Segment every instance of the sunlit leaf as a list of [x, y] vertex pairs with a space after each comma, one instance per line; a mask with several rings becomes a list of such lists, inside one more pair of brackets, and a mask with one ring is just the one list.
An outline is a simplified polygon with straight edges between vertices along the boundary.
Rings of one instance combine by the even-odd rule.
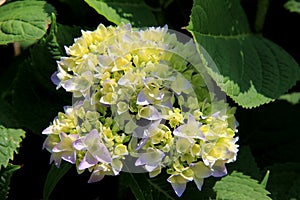
[[16, 129], [6, 128], [0, 125], [0, 168], [1, 170], [2, 166], [7, 167], [8, 165], [9, 160], [13, 160], [14, 156], [14, 154], [18, 152], [18, 149], [22, 140], [25, 136], [25, 131], [24, 131], [20, 129]]
[[272, 199], [266, 195], [270, 194], [266, 189], [265, 191], [264, 186], [260, 185], [257, 180], [251, 178], [239, 172], [233, 172], [232, 174], [227, 176], [223, 178], [215, 184], [214, 189], [215, 190], [217, 194], [217, 198], [215, 199], [230, 200], [241, 200], [239, 199], [248, 200], [254, 200], [252, 199], [261, 200], [270, 200]]
[[[243, 10], [240, 5], [240, 1], [205, 0], [203, 1], [195, 0], [192, 11], [191, 20], [187, 28], [192, 34], [198, 45], [199, 54], [205, 55], [203, 58], [208, 58], [201, 46], [208, 52], [212, 60], [203, 60], [207, 65], [208, 72], [216, 82], [219, 87], [238, 104], [246, 108], [252, 108], [263, 104], [268, 103], [277, 98], [293, 86], [300, 77], [300, 70], [299, 66], [293, 58], [279, 46], [261, 36], [255, 35], [251, 32], [247, 19]], [[217, 67], [212, 67], [214, 62]]]
[[263, 179], [260, 184], [265, 188], [267, 187], [267, 184], [269, 179], [270, 171], [268, 170], [265, 175]]
[[17, 1], [15, 2], [7, 3], [0, 7], [0, 45], [15, 42], [24, 42], [37, 40], [41, 38], [46, 33], [48, 26], [51, 22], [50, 18], [50, 14], [56, 10], [49, 4], [44, 1]]
[[300, 92], [296, 92], [292, 93], [283, 95], [278, 98], [280, 100], [285, 100], [290, 103], [294, 105], [299, 103], [300, 101]]
[[288, 1], [284, 4], [284, 7], [291, 12], [295, 12], [300, 14], [300, 2], [295, 0], [290, 0]]

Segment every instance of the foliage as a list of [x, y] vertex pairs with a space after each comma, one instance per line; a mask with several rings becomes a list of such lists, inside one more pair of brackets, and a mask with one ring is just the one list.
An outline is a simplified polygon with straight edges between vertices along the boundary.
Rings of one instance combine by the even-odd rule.
[[111, 0], [113, 1], [93, 0], [85, 0], [85, 1], [100, 14], [110, 21], [116, 24], [120, 24], [121, 22], [126, 23], [130, 23], [134, 26], [136, 27], [145, 26], [153, 26], [157, 25], [154, 14], [152, 13], [151, 9], [144, 1], [136, 0], [132, 0], [124, 2], [125, 1], [117, 1]]
[[[21, 42], [36, 41], [40, 39], [45, 34], [50, 23], [50, 14], [56, 10], [49, 4], [43, 1], [18, 1], [12, 3], [6, 4], [0, 7], [0, 14], [1, 12], [0, 21], [1, 26], [0, 37], [0, 45], [6, 44], [14, 42]], [[29, 16], [28, 11], [31, 11]]]
[[53, 165], [51, 167], [47, 175], [47, 177], [45, 181], [43, 193], [43, 199], [48, 200], [50, 196], [56, 185], [64, 175], [68, 172], [71, 167], [71, 165], [66, 163], [63, 163], [61, 167], [59, 169]]
[[22, 140], [25, 136], [25, 131], [24, 131], [20, 129], [8, 129], [2, 126], [0, 126], [0, 170], [3, 166], [5, 168], [8, 166], [9, 160], [13, 160], [14, 156], [14, 154], [18, 152], [18, 149]]
[[[267, 168], [272, 172], [270, 174], [268, 187], [270, 192], [272, 193], [272, 196], [274, 200], [287, 199], [299, 199], [300, 197], [299, 189], [300, 189], [299, 185], [300, 177], [299, 173], [300, 167], [300, 163], [293, 162], [288, 162], [290, 163], [279, 164], [275, 164]], [[291, 178], [286, 178], [289, 177]]]
[[[290, 55], [277, 45], [261, 36], [255, 35], [251, 32], [247, 19], [238, 1], [222, 1], [216, 0], [214, 1], [195, 1], [193, 7], [191, 19], [189, 26], [187, 27], [191, 32], [199, 45], [198, 49], [201, 54], [204, 50], [200, 48], [202, 45], [213, 59], [217, 67], [212, 66], [211, 61], [203, 61], [208, 63], [208, 70], [210, 74], [221, 88], [229, 96], [240, 105], [246, 108], [256, 107], [262, 104], [268, 103], [274, 99], [278, 98], [281, 94], [287, 91], [299, 79], [300, 75], [299, 66]], [[221, 19], [223, 23], [214, 24]], [[216, 11], [219, 15], [214, 15]]]
[[295, 0], [290, 0], [284, 4], [284, 7], [287, 9], [291, 12], [295, 12], [300, 14], [300, 2], [299, 2]]
[[0, 199], [5, 199], [8, 197], [9, 191], [10, 181], [14, 171], [18, 170], [21, 167], [18, 165], [14, 165], [9, 163], [9, 161], [14, 159], [14, 153], [18, 153], [18, 149], [22, 140], [25, 136], [25, 131], [24, 131], [20, 129], [16, 129], [6, 128], [1, 125], [0, 126], [0, 189]]
[[9, 193], [9, 188], [11, 179], [11, 175], [12, 177], [14, 171], [18, 170], [21, 167], [17, 165], [8, 164], [5, 168], [1, 168], [0, 171], [0, 199], [5, 199], [7, 198]]
[[248, 200], [252, 199], [263, 200], [270, 200], [270, 198], [266, 195], [270, 194], [268, 191], [264, 189], [263, 185], [257, 183], [257, 181], [252, 179], [248, 176], [246, 176], [239, 172], [238, 172], [233, 171], [232, 174], [226, 177], [222, 178], [222, 180], [217, 182], [214, 187], [214, 191], [215, 190], [217, 194], [217, 198], [216, 199], [232, 200], [243, 199]]
[[[0, 199], [10, 198], [15, 199], [64, 199], [103, 199], [123, 199], [125, 195], [129, 199], [178, 199], [166, 178], [168, 174], [164, 172], [159, 176], [151, 179], [145, 174], [134, 174], [121, 172], [119, 178], [107, 177], [97, 184], [86, 184], [87, 173], [77, 176], [70, 166], [63, 162], [59, 169], [48, 164], [49, 153], [43, 151], [43, 157], [32, 158], [31, 146], [37, 144], [30, 139], [35, 138], [38, 142], [38, 148], [42, 149], [44, 139], [40, 134], [64, 106], [72, 104], [71, 96], [60, 90], [56, 90], [50, 79], [57, 66], [56, 61], [66, 54], [64, 46], [70, 46], [77, 37], [81, 36], [80, 30], [94, 30], [101, 23], [107, 25], [117, 25], [122, 22], [131, 23], [134, 27], [167, 26], [189, 35], [196, 41], [198, 53], [210, 76], [229, 98], [228, 103], [232, 106], [237, 106], [238, 133], [240, 146], [237, 161], [228, 166], [229, 175], [221, 179], [209, 177], [199, 192], [194, 183], [188, 182], [186, 191], [180, 199], [239, 199], [293, 199], [300, 199], [300, 186], [298, 148], [300, 141], [298, 124], [300, 107], [299, 100], [300, 59], [298, 49], [300, 32], [295, 28], [299, 19], [299, 2], [293, 0], [287, 1], [262, 1], [261, 5], [249, 0], [197, 0], [191, 1], [169, 0], [131, 0], [125, 2], [121, 0], [60, 0], [54, 1], [16, 0], [5, 2], [0, 8], [0, 122], [0, 172]], [[41, 169], [49, 169], [48, 175], [42, 170], [27, 174], [31, 179], [39, 184], [42, 188], [32, 188], [28, 182], [32, 181], [13, 176], [14, 171], [19, 174], [29, 173], [19, 166], [28, 160]], [[20, 144], [25, 136], [25, 129], [27, 143]], [[20, 154], [14, 155], [20, 147]], [[257, 180], [262, 180], [260, 185]]]
[[300, 92], [292, 92], [294, 93], [286, 94], [285, 94], [279, 97], [280, 100], [285, 100], [290, 103], [292, 104], [296, 104], [300, 102]]

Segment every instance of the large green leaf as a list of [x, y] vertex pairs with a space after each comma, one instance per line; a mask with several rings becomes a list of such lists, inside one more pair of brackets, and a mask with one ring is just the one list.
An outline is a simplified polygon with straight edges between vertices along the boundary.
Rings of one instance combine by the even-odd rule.
[[15, 42], [22, 42], [36, 40], [40, 39], [46, 33], [48, 26], [51, 22], [50, 18], [50, 14], [55, 11], [53, 7], [49, 4], [44, 1], [17, 1], [15, 2], [8, 3], [0, 7], [0, 45]]
[[85, 0], [86, 3], [93, 8], [100, 14], [102, 15], [108, 20], [116, 24], [118, 24], [122, 22], [126, 23], [130, 23], [134, 26], [136, 27], [143, 26], [153, 26], [157, 24], [155, 17], [151, 10], [149, 6], [147, 6], [143, 0], [131, 0], [127, 1], [119, 0]]
[[5, 200], [3, 199], [7, 199], [9, 191], [10, 180], [12, 175], [13, 175], [14, 171], [18, 170], [21, 167], [17, 165], [13, 165], [9, 164], [7, 167], [0, 169], [0, 199]]
[[[293, 58], [279, 46], [272, 42], [258, 35], [254, 35], [250, 30], [248, 22], [244, 12], [238, 0], [195, 0], [193, 5], [191, 19], [188, 28], [197, 43], [199, 52], [205, 60], [202, 61], [207, 64], [208, 71], [219, 87], [238, 104], [246, 108], [256, 107], [269, 102], [277, 98], [293, 86], [300, 77], [300, 70], [299, 66]], [[206, 50], [212, 59], [210, 61], [204, 51]], [[216, 67], [212, 64], [215, 63]]]
[[266, 190], [265, 190], [263, 185], [259, 184], [255, 179], [252, 179], [248, 176], [242, 174], [242, 173], [234, 171], [232, 174], [227, 176], [223, 178], [215, 184], [214, 189], [215, 190], [217, 194], [217, 198], [215, 199], [230, 200], [241, 200], [239, 199], [248, 200], [254, 200], [252, 199], [261, 200], [270, 200], [272, 199], [266, 195], [271, 194]]
[[25, 136], [25, 131], [24, 131], [20, 129], [8, 129], [0, 125], [0, 168], [1, 170], [1, 166], [7, 167], [8, 165], [9, 160], [13, 160], [14, 154], [15, 153], [17, 153], [17, 151], [20, 146], [20, 144], [22, 140]]

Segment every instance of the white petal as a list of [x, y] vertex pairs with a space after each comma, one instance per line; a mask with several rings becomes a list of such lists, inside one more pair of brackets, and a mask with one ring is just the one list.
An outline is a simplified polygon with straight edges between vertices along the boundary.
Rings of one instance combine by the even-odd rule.
[[186, 183], [182, 184], [184, 183], [181, 184], [177, 183], [171, 183], [172, 187], [174, 190], [177, 196], [180, 197], [182, 195], [186, 188]]

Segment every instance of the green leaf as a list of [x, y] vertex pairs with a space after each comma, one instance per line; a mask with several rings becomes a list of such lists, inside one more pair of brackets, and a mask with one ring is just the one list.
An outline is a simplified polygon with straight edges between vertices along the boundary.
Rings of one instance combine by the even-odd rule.
[[68, 163], [64, 162], [62, 162], [60, 166], [60, 168], [58, 168], [53, 164], [50, 169], [48, 173], [47, 177], [44, 184], [43, 195], [43, 199], [45, 200], [49, 199], [50, 196], [55, 187], [62, 177], [71, 169], [72, 165]]
[[41, 39], [38, 43], [23, 51], [21, 55], [15, 58], [11, 65], [4, 71], [0, 75], [0, 124], [10, 127], [25, 127], [31, 130], [33, 133], [40, 134], [43, 129], [49, 125], [49, 124], [57, 114], [57, 112], [62, 110], [63, 106], [71, 104], [71, 96], [62, 90], [57, 91], [54, 84], [51, 81], [51, 75], [56, 71], [57, 67], [55, 59], [60, 57], [60, 55], [65, 55], [64, 49], [64, 45], [69, 45], [73, 43], [75, 37], [80, 35], [80, 29], [76, 27], [65, 26], [60, 24], [56, 25], [54, 20], [50, 27], [51, 28], [42, 40]]
[[62, 54], [62, 55], [66, 55], [65, 51], [64, 46], [68, 46], [73, 44], [74, 42], [74, 38], [79, 37], [82, 35], [81, 30], [81, 28], [77, 26], [71, 26], [63, 25], [58, 23], [57, 26], [57, 31], [56, 35], [57, 43], [59, 44]]
[[[22, 55], [16, 59], [10, 67], [14, 71], [6, 71], [0, 75], [0, 85], [3, 102], [7, 102], [3, 110], [12, 110], [15, 112], [9, 113], [4, 113], [5, 116], [12, 117], [17, 116], [17, 122], [15, 127], [25, 127], [29, 129], [34, 133], [40, 135], [43, 129], [45, 129], [57, 114], [57, 112], [62, 110], [63, 106], [71, 104], [71, 95], [61, 90], [57, 91], [54, 84], [51, 81], [51, 76], [57, 67], [56, 63], [52, 56], [48, 50], [47, 46], [40, 44], [35, 44], [25, 51], [24, 51]], [[10, 120], [5, 122], [5, 124], [13, 122]], [[7, 87], [2, 87], [3, 83]], [[2, 110], [1, 105], [0, 108]]]
[[59, 45], [57, 41], [57, 36], [56, 38], [57, 30], [56, 16], [53, 12], [51, 16], [51, 21], [52, 21], [51, 25], [49, 29], [49, 33], [45, 36], [45, 39], [44, 44], [47, 46], [48, 50], [54, 59], [57, 60], [61, 57], [62, 53], [62, 50], [61, 50]]
[[285, 100], [290, 103], [294, 105], [299, 103], [300, 101], [300, 92], [296, 92], [292, 93], [283, 95], [278, 98], [280, 100]]
[[[1, 124], [7, 127], [19, 127], [17, 119], [17, 114], [16, 116], [15, 110], [8, 102], [1, 98], [0, 99], [0, 124]], [[1, 92], [1, 88], [0, 90]]]
[[272, 101], [284, 93], [295, 84], [300, 77], [300, 70], [299, 66], [293, 58], [279, 46], [261, 36], [251, 33], [247, 19], [242, 9], [238, 0], [229, 1], [217, 0], [202, 0], [204, 1], [195, 0], [192, 10], [191, 20], [187, 28], [192, 34], [197, 44], [199, 52], [205, 60], [203, 62], [206, 66], [209, 73], [216, 82], [219, 87], [238, 104], [246, 108], [253, 108]]
[[58, 60], [63, 56], [66, 55], [64, 46], [66, 46], [70, 45], [74, 42], [74, 38], [78, 37], [81, 35], [80, 28], [75, 26], [72, 27], [56, 23], [56, 16], [53, 12], [51, 18], [52, 23], [49, 30], [47, 34], [45, 35], [44, 40], [42, 40], [41, 44], [46, 46], [53, 59]]
[[[46, 76], [47, 72], [51, 69], [46, 68], [49, 57], [45, 56], [46, 51], [42, 48], [34, 48], [35, 56], [33, 60], [27, 59], [22, 63], [14, 67], [18, 67], [18, 71], [13, 82], [12, 88], [11, 101], [12, 105], [17, 111], [19, 124], [31, 130], [33, 133], [40, 134], [43, 129], [49, 124], [58, 109], [53, 105], [54, 103], [50, 100], [53, 99], [50, 89], [52, 85], [51, 84], [50, 75]], [[46, 62], [38, 62], [38, 59], [42, 59]], [[48, 83], [48, 90], [46, 90], [45, 87]], [[46, 63], [46, 64], [38, 66], [42, 63]], [[55, 65], [53, 65], [53, 70], [55, 69]]]
[[15, 2], [8, 3], [0, 7], [0, 45], [6, 44], [14, 42], [24, 42], [28, 41], [37, 40], [41, 38], [46, 33], [48, 26], [51, 22], [50, 18], [50, 14], [56, 10], [49, 4], [44, 1], [17, 1]]
[[261, 183], [260, 184], [265, 188], [266, 188], [270, 173], [270, 172], [268, 169]]
[[14, 153], [17, 153], [20, 146], [20, 144], [23, 138], [25, 138], [25, 131], [24, 131], [20, 129], [16, 129], [6, 128], [0, 125], [0, 168], [1, 170], [1, 166], [7, 167], [8, 165], [9, 160], [13, 160], [14, 156]]
[[7, 199], [9, 191], [10, 179], [14, 172], [20, 168], [21, 167], [17, 165], [13, 165], [9, 164], [7, 167], [0, 169], [0, 199], [5, 200], [3, 199]]
[[108, 20], [118, 25], [122, 22], [125, 23], [130, 23], [134, 26], [136, 27], [143, 26], [155, 26], [157, 23], [154, 15], [151, 10], [149, 6], [147, 6], [143, 0], [131, 0], [127, 1], [117, 0], [85, 0], [86, 3], [93, 8], [101, 15], [102, 15]]
[[252, 199], [261, 200], [270, 200], [272, 199], [266, 195], [271, 194], [266, 190], [265, 190], [263, 186], [259, 184], [257, 180], [253, 179], [252, 179], [248, 176], [242, 174], [242, 173], [234, 171], [232, 174], [227, 176], [223, 178], [215, 184], [214, 189], [215, 190], [217, 194], [217, 198], [215, 199], [232, 200], [241, 200], [239, 199], [248, 200], [254, 200]]
[[300, 2], [299, 2], [295, 0], [291, 0], [287, 1], [284, 5], [285, 8], [291, 12], [295, 12], [300, 14]]

